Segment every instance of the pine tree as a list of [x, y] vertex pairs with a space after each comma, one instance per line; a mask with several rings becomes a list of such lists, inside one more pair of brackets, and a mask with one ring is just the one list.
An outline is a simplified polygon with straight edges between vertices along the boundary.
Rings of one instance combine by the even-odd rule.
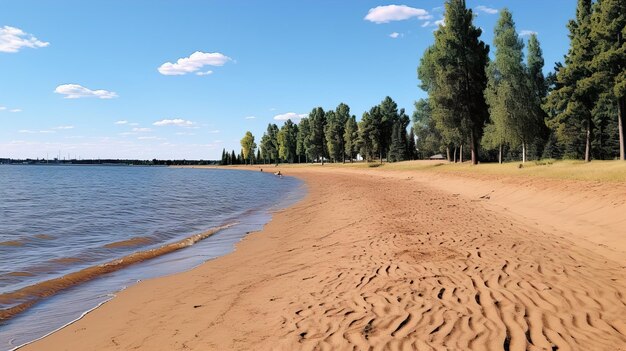
[[550, 119], [549, 125], [555, 130], [557, 139], [565, 145], [565, 154], [571, 157], [576, 157], [579, 153], [580, 139], [584, 140], [584, 161], [590, 161], [591, 157], [592, 132], [594, 128], [593, 124], [592, 113], [598, 94], [598, 88], [592, 77], [592, 62], [596, 48], [591, 39], [591, 13], [592, 7], [591, 0], [578, 0], [576, 19], [567, 24], [570, 32], [570, 48], [565, 60], [565, 64], [557, 73], [557, 86], [550, 94], [546, 103], [546, 108], [554, 112]]
[[304, 156], [306, 164], [308, 162], [311, 148], [310, 143], [310, 124], [308, 118], [303, 118], [299, 124], [297, 137], [296, 154], [297, 152], [299, 162], [301, 162], [301, 157]]
[[479, 39], [482, 32], [480, 28], [473, 26], [473, 13], [471, 9], [467, 9], [465, 0], [448, 0], [445, 5], [445, 26], [440, 26], [435, 33], [435, 43], [430, 49], [428, 60], [429, 69], [428, 90], [434, 117], [437, 126], [448, 140], [458, 135], [462, 143], [469, 143], [471, 151], [471, 158], [473, 165], [478, 163], [479, 142], [482, 137], [484, 126], [488, 118], [488, 110], [483, 93], [487, 83], [485, 70], [488, 60], [489, 47]]
[[416, 147], [414, 129], [410, 127], [410, 131], [408, 136], [407, 145], [407, 156], [409, 160], [416, 160], [417, 158], [417, 151]]
[[[502, 162], [502, 153], [503, 143], [514, 147], [522, 146], [522, 162], [526, 161], [527, 147], [534, 140], [541, 128], [543, 121], [543, 116], [541, 112], [541, 100], [539, 93], [532, 90], [538, 79], [538, 75], [535, 71], [535, 77], [530, 77], [523, 62], [523, 42], [517, 35], [512, 15], [506, 8], [500, 11], [500, 18], [495, 29], [494, 43], [496, 48], [495, 60], [489, 64], [487, 71], [489, 81], [485, 93], [485, 98], [489, 106], [491, 121], [486, 128], [483, 145], [499, 146], [499, 162]], [[535, 51], [532, 56], [533, 64], [532, 70], [540, 69], [538, 62], [540, 58]], [[534, 45], [533, 50], [537, 51], [538, 47]]]
[[343, 138], [344, 138], [345, 153], [348, 157], [352, 163], [358, 152], [358, 125], [356, 121], [356, 116], [353, 115], [347, 120], [345, 125]]
[[320, 107], [316, 107], [318, 108], [313, 109], [309, 115], [310, 125], [310, 153], [313, 159], [320, 159], [323, 166], [324, 163], [324, 159], [327, 155], [327, 151], [325, 134], [324, 132], [326, 124], [326, 119], [324, 110]]
[[620, 160], [626, 160], [626, 135], [623, 127], [626, 121], [626, 0], [600, 0], [594, 6], [594, 12], [591, 17], [591, 38], [596, 46], [596, 53], [591, 62], [594, 73], [594, 82], [603, 86], [606, 95], [605, 100], [613, 98], [616, 103], [618, 137], [619, 143], [619, 154]]

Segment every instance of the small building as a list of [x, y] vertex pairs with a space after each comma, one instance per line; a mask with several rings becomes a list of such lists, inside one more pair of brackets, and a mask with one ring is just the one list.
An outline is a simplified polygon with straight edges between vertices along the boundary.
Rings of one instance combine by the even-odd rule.
[[444, 155], [440, 154], [435, 154], [437, 155], [431, 155], [433, 156], [429, 157], [429, 160], [446, 160], [446, 157]]

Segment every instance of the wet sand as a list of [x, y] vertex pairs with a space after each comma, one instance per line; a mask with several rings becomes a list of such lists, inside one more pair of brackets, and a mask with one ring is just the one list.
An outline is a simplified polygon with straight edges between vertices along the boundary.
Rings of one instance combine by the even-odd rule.
[[310, 191], [303, 201], [278, 213], [261, 232], [251, 234], [237, 246], [236, 251], [185, 273], [141, 282], [68, 327], [24, 348], [24, 350], [186, 350], [342, 349], [443, 350], [626, 350], [626, 184], [440, 175], [424, 172], [309, 167], [283, 169], [283, 174], [304, 178]]

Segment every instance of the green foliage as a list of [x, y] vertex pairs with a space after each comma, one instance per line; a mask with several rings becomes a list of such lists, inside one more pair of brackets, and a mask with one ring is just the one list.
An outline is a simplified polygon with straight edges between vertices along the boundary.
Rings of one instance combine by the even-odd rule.
[[278, 132], [277, 139], [279, 147], [278, 148], [278, 157], [290, 163], [293, 163], [296, 157], [297, 151], [297, 146], [298, 126], [288, 119]]
[[249, 161], [252, 165], [255, 150], [257, 146], [255, 142], [255, 138], [250, 131], [247, 131], [242, 139], [240, 143], [242, 148], [242, 158], [241, 158], [244, 162]]
[[445, 5], [445, 26], [440, 26], [435, 33], [435, 44], [427, 50], [421, 66], [418, 70], [423, 87], [427, 88], [431, 105], [433, 118], [437, 127], [446, 141], [460, 144], [469, 143], [472, 151], [472, 163], [478, 163], [478, 142], [482, 136], [485, 123], [488, 118], [488, 109], [483, 95], [487, 82], [485, 70], [488, 60], [489, 47], [479, 39], [481, 33], [481, 29], [473, 25], [473, 14], [471, 9], [467, 9], [465, 0], [448, 0]]
[[325, 132], [326, 120], [326, 115], [324, 111], [321, 107], [314, 108], [309, 115], [310, 125], [310, 146], [309, 153], [313, 159], [319, 159], [324, 164], [324, 158], [327, 157], [327, 152]]
[[359, 132], [358, 125], [356, 121], [356, 117], [354, 115], [347, 119], [344, 130], [344, 141], [345, 153], [351, 163], [359, 151], [359, 141], [358, 143], [359, 136]]
[[522, 161], [526, 161], [526, 149], [535, 139], [542, 129], [544, 116], [541, 106], [545, 90], [545, 84], [542, 72], [543, 60], [539, 43], [535, 36], [530, 37], [532, 43], [529, 47], [529, 67], [525, 67], [523, 61], [523, 42], [517, 35], [512, 15], [506, 8], [500, 11], [500, 17], [495, 28], [494, 45], [496, 49], [495, 60], [490, 63], [487, 69], [488, 83], [485, 93], [485, 98], [488, 104], [491, 120], [485, 129], [485, 134], [483, 138], [483, 146], [490, 148], [501, 147], [506, 144], [512, 147], [522, 146]]
[[426, 159], [433, 155], [444, 151], [445, 147], [444, 142], [432, 116], [432, 111], [428, 100], [421, 99], [415, 103], [415, 110], [412, 117], [413, 125], [412, 131], [414, 131], [416, 138], [417, 157], [421, 159]]

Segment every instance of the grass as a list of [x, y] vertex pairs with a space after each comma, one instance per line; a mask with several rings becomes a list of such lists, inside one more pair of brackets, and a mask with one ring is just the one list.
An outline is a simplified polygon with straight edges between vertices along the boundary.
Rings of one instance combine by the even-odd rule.
[[[474, 166], [468, 163], [459, 164], [437, 161], [410, 161], [384, 164], [359, 162], [342, 164], [327, 163], [324, 167], [358, 168], [366, 169], [375, 168], [381, 170], [392, 170], [438, 172], [454, 174], [506, 176], [538, 177], [542, 178], [613, 182], [626, 182], [626, 161], [593, 161], [589, 163], [571, 160], [542, 160], [540, 161], [529, 161], [522, 165], [521, 162], [510, 162], [502, 164], [492, 163], [481, 164]], [[304, 165], [281, 165], [281, 167], [308, 167]]]

